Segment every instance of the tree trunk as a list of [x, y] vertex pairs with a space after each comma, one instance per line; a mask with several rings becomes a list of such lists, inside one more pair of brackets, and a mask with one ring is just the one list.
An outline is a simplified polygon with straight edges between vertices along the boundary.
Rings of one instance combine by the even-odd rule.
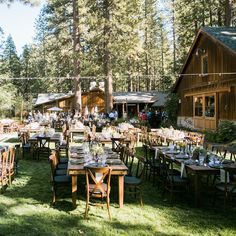
[[231, 14], [232, 7], [231, 3], [232, 4], [231, 0], [225, 0], [225, 26], [229, 27], [231, 24], [231, 19], [232, 15]]
[[113, 108], [113, 99], [112, 95], [113, 91], [113, 81], [112, 77], [111, 60], [111, 54], [109, 49], [110, 35], [111, 31], [110, 24], [110, 19], [109, 4], [109, 0], [103, 0], [104, 15], [105, 23], [103, 32], [104, 38], [104, 58], [103, 62], [104, 68], [104, 73], [106, 77], [105, 84], [105, 110], [106, 112], [110, 112]]
[[[173, 26], [172, 30], [173, 44], [173, 74], [175, 74], [176, 70], [176, 33], [175, 29], [176, 31], [175, 26], [175, 0], [172, 0], [172, 6], [173, 4], [172, 9], [173, 9], [172, 14], [172, 22]], [[163, 70], [164, 72], [164, 63], [162, 62], [163, 63], [162, 66], [163, 67], [162, 70], [163, 75], [164, 75]], [[163, 56], [163, 47], [162, 49], [162, 58]], [[162, 60], [164, 60], [163, 57]]]
[[79, 0], [73, 0], [73, 53], [74, 77], [75, 97], [74, 102], [74, 106], [75, 110], [80, 112], [81, 108], [81, 90], [80, 71], [80, 39], [79, 20], [78, 1]]

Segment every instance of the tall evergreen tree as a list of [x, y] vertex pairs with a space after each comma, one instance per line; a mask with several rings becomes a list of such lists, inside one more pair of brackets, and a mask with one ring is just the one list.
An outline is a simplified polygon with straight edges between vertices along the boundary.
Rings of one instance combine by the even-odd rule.
[[8, 77], [12, 77], [15, 78], [20, 77], [21, 66], [20, 62], [16, 49], [15, 44], [10, 34], [3, 45], [2, 61], [2, 65], [0, 70], [2, 75], [4, 75]]

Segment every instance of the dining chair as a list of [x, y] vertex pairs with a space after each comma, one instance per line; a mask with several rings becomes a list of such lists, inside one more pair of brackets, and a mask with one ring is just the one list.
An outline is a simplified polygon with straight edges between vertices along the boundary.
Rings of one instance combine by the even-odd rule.
[[225, 166], [219, 171], [221, 171], [220, 175], [221, 175], [222, 182], [218, 183], [216, 183], [215, 187], [215, 191], [213, 201], [213, 205], [215, 205], [216, 198], [222, 196], [224, 199], [224, 208], [230, 200], [236, 199], [236, 179], [234, 179], [234, 177], [236, 174], [236, 165], [234, 164], [226, 166]]
[[22, 157], [25, 158], [25, 154], [28, 153], [32, 152], [31, 151], [31, 146], [28, 140], [29, 140], [30, 134], [29, 132], [21, 132], [20, 134], [19, 132], [19, 137], [21, 142], [22, 152]]
[[161, 174], [162, 162], [160, 157], [161, 153], [161, 151], [156, 150], [151, 146], [149, 146], [147, 152], [150, 168], [149, 167], [150, 171], [149, 180], [151, 176], [152, 178], [153, 187], [155, 185], [157, 180], [158, 180], [159, 184], [161, 182], [160, 177], [161, 179]]
[[[89, 207], [89, 205], [93, 205], [93, 202], [90, 200], [93, 198], [97, 199], [101, 199], [102, 201], [101, 203], [95, 203], [95, 205], [102, 206], [106, 205], [108, 212], [109, 218], [111, 221], [110, 204], [110, 191], [111, 187], [110, 183], [111, 177], [111, 173], [112, 169], [111, 168], [107, 166], [103, 167], [96, 167], [88, 166], [85, 168], [86, 180], [86, 191], [87, 193], [86, 206], [84, 218], [87, 219], [88, 215]], [[106, 203], [102, 203], [105, 198], [106, 199]]]
[[19, 164], [20, 156], [21, 158], [20, 144], [17, 144], [13, 147], [15, 147], [15, 151], [14, 166], [14, 170], [16, 176], [18, 174]]
[[150, 179], [150, 173], [151, 165], [151, 161], [149, 153], [149, 145], [146, 143], [144, 143], [142, 147], [144, 155], [143, 157], [144, 159], [144, 171], [145, 177], [146, 179]]
[[7, 168], [8, 180], [10, 187], [12, 184], [12, 180], [14, 176], [15, 172], [14, 170], [15, 170], [14, 166], [15, 162], [15, 149], [12, 145], [9, 149], [7, 164]]
[[188, 186], [188, 179], [186, 178], [182, 178], [180, 172], [175, 169], [174, 168], [174, 160], [167, 156], [163, 154], [160, 155], [160, 156], [162, 164], [162, 168], [161, 168], [163, 179], [163, 191], [162, 195], [164, 196], [164, 195], [167, 190], [170, 194], [170, 202], [173, 203], [173, 198], [175, 193], [178, 193], [187, 192]]
[[[144, 158], [142, 157], [137, 158], [137, 163], [134, 163], [134, 157], [135, 159], [134, 153], [131, 153], [128, 151], [125, 156], [126, 160], [125, 159], [126, 166], [127, 166], [129, 170], [127, 175], [124, 178], [124, 184], [125, 194], [127, 194], [137, 198], [137, 194], [139, 197], [140, 201], [140, 205], [143, 206], [142, 189], [141, 187], [143, 175], [144, 173]], [[133, 167], [135, 167], [134, 164], [137, 164], [136, 168]]]
[[64, 155], [65, 157], [61, 159], [61, 163], [63, 159], [63, 162], [68, 162], [68, 158], [69, 142], [69, 132], [68, 130], [64, 133], [64, 137], [62, 141], [58, 147], [59, 151], [60, 151], [60, 155]]
[[51, 152], [50, 145], [50, 137], [42, 137], [38, 136], [37, 139], [37, 143], [38, 143], [37, 147], [36, 151], [37, 149], [37, 158], [39, 161], [40, 156], [43, 157], [47, 157], [49, 156]]
[[57, 191], [60, 186], [63, 190], [66, 187], [70, 187], [71, 189], [71, 177], [66, 174], [59, 174], [57, 171], [57, 163], [56, 156], [52, 154], [52, 155], [49, 156], [50, 167], [51, 171], [51, 180], [53, 196], [52, 198], [52, 202], [53, 206], [56, 202], [57, 196]]
[[66, 163], [60, 163], [59, 154], [58, 150], [55, 150], [50, 156], [52, 160], [54, 165], [54, 169], [55, 175], [66, 175], [67, 173], [68, 162]]
[[3, 151], [5, 152], [0, 152], [0, 177], [1, 191], [3, 191], [3, 187], [7, 185], [8, 183], [7, 165], [8, 159], [8, 151]]
[[236, 146], [228, 146], [227, 148], [226, 146], [226, 151], [225, 156], [227, 152], [228, 154], [229, 152], [231, 162], [234, 158], [234, 161], [236, 161]]

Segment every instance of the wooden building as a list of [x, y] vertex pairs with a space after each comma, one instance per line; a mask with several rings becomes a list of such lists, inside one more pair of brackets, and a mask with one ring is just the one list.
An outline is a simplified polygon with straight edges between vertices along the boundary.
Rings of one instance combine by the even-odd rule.
[[212, 129], [216, 129], [220, 121], [225, 120], [236, 121], [236, 36], [236, 28], [210, 27], [205, 27], [200, 29], [195, 39], [184, 64], [180, 75], [173, 88], [173, 92], [179, 94], [179, 105], [178, 124], [189, 128], [203, 130]]
[[[38, 94], [38, 97], [34, 105], [35, 109], [39, 110], [44, 113], [47, 112], [47, 109], [56, 106], [60, 108], [65, 112], [73, 110], [74, 94], [72, 93], [47, 93], [45, 94]], [[105, 103], [104, 92], [103, 90], [98, 88], [93, 88], [95, 89], [92, 89], [88, 92], [83, 92], [82, 95], [82, 109], [83, 113], [85, 111], [85, 107], [87, 107], [89, 112], [96, 107], [97, 107], [98, 112], [104, 112]]]
[[[120, 117], [126, 117], [128, 113], [129, 117], [137, 116], [138, 112], [148, 107], [163, 108], [167, 97], [167, 93], [163, 92], [152, 91], [150, 92], [113, 92], [113, 98], [114, 108], [116, 108]], [[47, 112], [47, 109], [56, 106], [63, 109], [66, 112], [72, 110], [73, 106], [74, 94], [72, 93], [64, 94], [66, 93], [60, 93], [58, 94], [55, 93], [51, 94], [38, 94], [38, 97], [35, 103], [35, 109], [39, 110], [44, 113]], [[97, 112], [100, 113], [105, 111], [105, 94], [103, 90], [99, 88], [94, 88], [82, 93], [82, 112], [84, 113], [87, 106], [89, 114], [96, 107]]]

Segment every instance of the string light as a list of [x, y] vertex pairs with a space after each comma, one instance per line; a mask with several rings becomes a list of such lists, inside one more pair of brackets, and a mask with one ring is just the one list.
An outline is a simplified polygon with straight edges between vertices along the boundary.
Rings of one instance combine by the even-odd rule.
[[215, 73], [197, 73], [183, 74], [178, 74], [178, 77], [185, 76], [196, 76], [200, 77], [210, 75], [220, 75], [218, 76], [227, 75], [236, 75], [236, 72], [219, 72]]
[[[0, 81], [3, 80], [45, 80], [73, 80], [77, 78], [78, 77], [71, 77], [67, 75], [66, 77], [29, 77], [31, 78], [25, 77], [14, 78], [4, 77], [0, 77]], [[236, 72], [218, 72], [216, 73], [196, 73], [178, 74], [174, 75], [175, 78], [176, 77], [189, 76], [193, 76], [202, 77], [210, 75], [216, 75], [220, 76], [225, 75], [236, 75]], [[150, 78], [154, 77], [159, 78], [165, 77], [169, 77], [173, 76], [173, 74], [168, 74], [170, 75], [139, 75], [131, 76], [127, 75], [113, 76], [113, 79], [124, 78], [132, 77], [133, 78], [139, 78], [137, 77], [143, 78], [147, 77], [146, 78], [150, 77]], [[86, 80], [86, 79], [90, 80], [95, 79], [93, 80], [100, 79], [105, 79], [108, 77], [106, 76], [81, 76], [80, 79], [82, 80]]]

